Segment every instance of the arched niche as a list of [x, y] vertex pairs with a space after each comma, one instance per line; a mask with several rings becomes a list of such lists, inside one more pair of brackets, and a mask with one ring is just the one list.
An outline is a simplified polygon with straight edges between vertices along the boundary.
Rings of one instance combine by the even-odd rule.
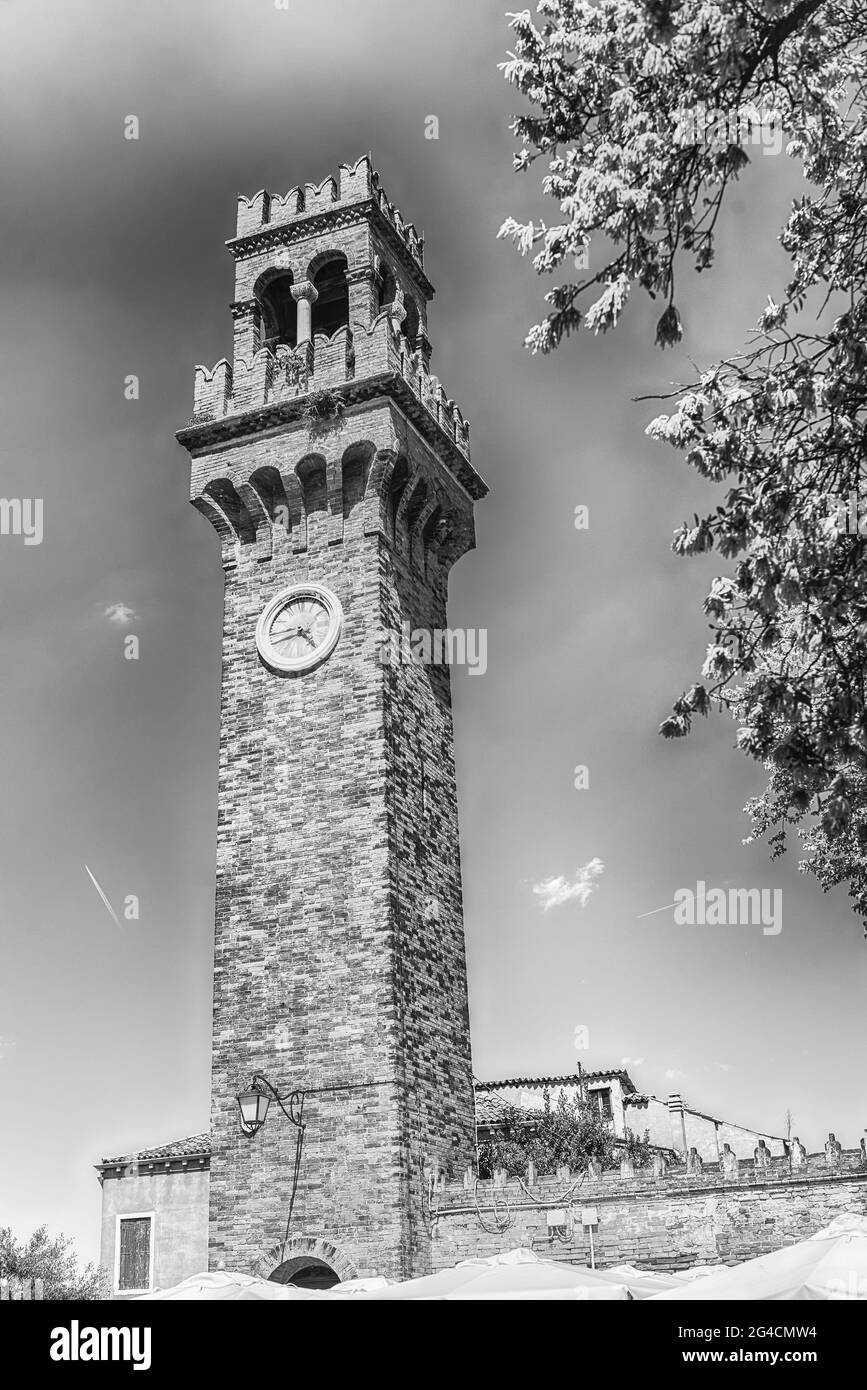
[[341, 461], [342, 477], [342, 500], [344, 521], [348, 520], [356, 508], [363, 505], [370, 465], [375, 452], [374, 443], [362, 441], [349, 446], [344, 453]]
[[405, 455], [401, 454], [396, 461], [390, 480], [386, 504], [386, 511], [388, 531], [393, 540], [395, 537], [397, 512], [410, 477], [409, 465]]

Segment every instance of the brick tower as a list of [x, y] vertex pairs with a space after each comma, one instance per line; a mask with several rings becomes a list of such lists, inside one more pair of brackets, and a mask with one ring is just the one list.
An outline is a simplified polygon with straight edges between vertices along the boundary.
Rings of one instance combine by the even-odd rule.
[[[431, 371], [426, 307], [434, 291], [424, 271], [422, 240], [387, 198], [366, 157], [319, 185], [239, 199], [237, 234], [228, 244], [236, 265], [233, 360], [196, 370], [194, 418], [177, 436], [192, 457], [191, 498], [219, 534], [225, 579], [218, 820], [212, 1071], [211, 1263], [290, 1279], [306, 1260], [339, 1274], [411, 1275], [429, 1268], [431, 1186], [444, 1171], [461, 1172], [474, 1156], [474, 1127], [449, 668], [399, 659], [383, 640], [402, 631], [445, 629], [449, 568], [474, 542], [473, 505], [487, 490], [469, 461], [468, 426]], [[283, 1094], [303, 1091], [303, 1140], [296, 1166], [298, 1130], [274, 1103], [257, 1133], [243, 1134], [236, 1098], [259, 1072]]]

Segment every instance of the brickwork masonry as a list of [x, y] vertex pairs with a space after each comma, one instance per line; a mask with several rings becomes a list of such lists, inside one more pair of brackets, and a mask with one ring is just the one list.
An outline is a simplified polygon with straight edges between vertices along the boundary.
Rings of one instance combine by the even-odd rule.
[[668, 1169], [658, 1156], [653, 1171], [636, 1173], [626, 1161], [620, 1173], [587, 1173], [537, 1177], [478, 1181], [469, 1172], [462, 1183], [440, 1182], [433, 1197], [432, 1267], [446, 1269], [462, 1259], [490, 1255], [523, 1245], [550, 1259], [590, 1265], [590, 1232], [582, 1223], [582, 1210], [594, 1209], [599, 1221], [592, 1231], [598, 1268], [626, 1262], [648, 1269], [677, 1270], [700, 1264], [734, 1264], [809, 1237], [842, 1212], [867, 1213], [867, 1157], [864, 1146], [845, 1152], [832, 1137], [824, 1154], [729, 1162], [724, 1169], [699, 1163]]

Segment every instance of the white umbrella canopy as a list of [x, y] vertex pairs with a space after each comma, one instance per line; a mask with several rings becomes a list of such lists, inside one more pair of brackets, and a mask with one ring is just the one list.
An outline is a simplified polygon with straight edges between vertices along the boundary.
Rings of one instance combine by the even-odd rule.
[[343, 1281], [328, 1289], [316, 1291], [322, 1296], [345, 1298], [358, 1295], [363, 1296], [390, 1286], [396, 1281], [380, 1276], [368, 1276]]
[[641, 1269], [629, 1264], [622, 1264], [617, 1266], [595, 1271], [599, 1276], [627, 1287], [634, 1299], [645, 1299], [669, 1290], [683, 1287], [686, 1282], [682, 1274], [664, 1273]]
[[867, 1216], [856, 1213], [846, 1213], [834, 1219], [827, 1227], [805, 1240], [775, 1252], [711, 1274], [681, 1289], [675, 1289], [653, 1296], [658, 1300], [774, 1300], [785, 1301], [851, 1299], [867, 1299]]
[[368, 1295], [368, 1300], [389, 1301], [418, 1300], [460, 1301], [469, 1300], [556, 1300], [565, 1301], [628, 1300], [631, 1296], [625, 1285], [581, 1267], [541, 1259], [529, 1249], [518, 1249], [490, 1257], [464, 1261], [450, 1269], [395, 1285]]
[[276, 1301], [317, 1298], [321, 1296], [317, 1292], [274, 1282], [237, 1272], [213, 1271], [191, 1276], [174, 1286], [138, 1296], [135, 1301], [189, 1300], [194, 1301]]

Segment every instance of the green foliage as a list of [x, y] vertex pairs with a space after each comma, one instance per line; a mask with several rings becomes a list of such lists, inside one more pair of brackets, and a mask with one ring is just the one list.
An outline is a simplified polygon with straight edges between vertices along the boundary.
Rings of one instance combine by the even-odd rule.
[[627, 1127], [625, 1131], [623, 1144], [619, 1149], [619, 1154], [625, 1154], [633, 1160], [636, 1169], [646, 1167], [651, 1164], [653, 1151], [650, 1141], [649, 1130], [645, 1130], [644, 1134], [640, 1136]]
[[538, 1173], [554, 1173], [559, 1166], [568, 1165], [574, 1172], [585, 1168], [589, 1159], [596, 1159], [605, 1167], [612, 1166], [615, 1156], [614, 1134], [610, 1123], [602, 1118], [596, 1106], [576, 1096], [570, 1100], [562, 1090], [554, 1107], [547, 1089], [543, 1093], [544, 1107], [538, 1111], [528, 1111], [512, 1106], [504, 1109], [502, 1127], [492, 1138], [479, 1146], [479, 1177], [491, 1177], [495, 1169], [504, 1169], [509, 1176], [525, 1176], [529, 1160], [534, 1163]]
[[732, 568], [714, 581], [703, 605], [712, 633], [700, 677], [678, 698], [659, 732], [668, 739], [688, 735], [694, 716], [725, 708], [738, 723], [737, 746], [769, 771], [766, 792], [749, 807], [756, 834], [769, 834], [774, 853], [785, 847], [787, 829], [798, 825], [805, 848], [802, 864], [826, 888], [847, 881], [856, 908], [867, 920], [867, 538], [843, 511], [851, 495], [862, 495], [867, 424], [867, 107], [867, 10], [854, 0], [541, 0], [538, 29], [527, 11], [511, 17], [516, 49], [502, 70], [531, 105], [512, 125], [521, 142], [516, 168], [547, 162], [542, 188], [559, 206], [555, 226], [506, 221], [501, 229], [545, 276], [598, 249], [598, 270], [547, 292], [548, 315], [527, 336], [531, 351], [549, 353], [580, 326], [605, 333], [621, 321], [635, 285], [665, 302], [655, 339], [664, 348], [682, 336], [674, 272], [683, 261], [702, 272], [713, 263], [715, 230], [729, 185], [748, 162], [748, 141], [768, 128], [785, 133], [785, 156], [800, 162], [807, 191], [795, 201], [778, 238], [791, 260], [789, 283], [760, 311], [756, 331], [739, 355], [711, 366], [672, 392], [673, 410], [651, 421], [647, 434], [684, 452], [688, 466], [725, 491], [721, 504], [677, 529], [672, 549], [684, 556], [716, 551]]
[[22, 1243], [16, 1240], [10, 1228], [0, 1228], [0, 1276], [24, 1279], [36, 1278], [43, 1280], [43, 1296], [46, 1301], [84, 1300], [91, 1301], [108, 1299], [110, 1295], [110, 1282], [107, 1272], [90, 1264], [79, 1271], [77, 1257], [71, 1249], [71, 1241], [63, 1235], [53, 1239], [48, 1236], [47, 1228], [43, 1226], [34, 1232], [29, 1241]]
[[312, 432], [324, 430], [342, 414], [342, 403], [339, 397], [334, 391], [324, 388], [310, 393], [303, 410], [303, 416], [308, 422]]

